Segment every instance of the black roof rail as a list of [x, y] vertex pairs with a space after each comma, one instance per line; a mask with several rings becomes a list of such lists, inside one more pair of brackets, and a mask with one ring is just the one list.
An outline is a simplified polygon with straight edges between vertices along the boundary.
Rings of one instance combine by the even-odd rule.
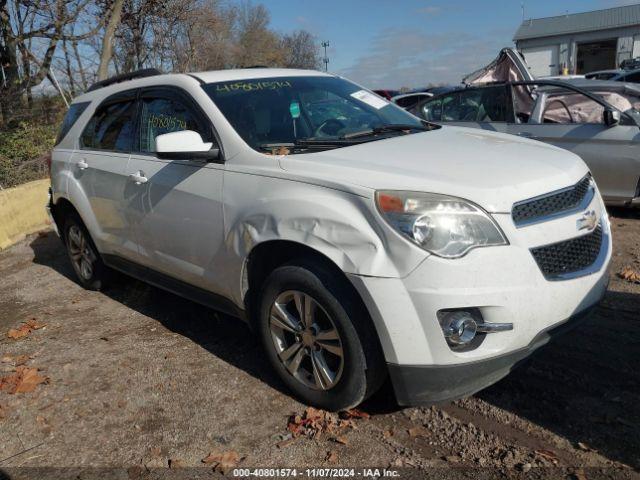
[[143, 69], [132, 72], [120, 74], [101, 81], [95, 83], [88, 88], [86, 92], [89, 92], [114, 84], [134, 79], [160, 75], [163, 73], [155, 68], [146, 68], [148, 69]]

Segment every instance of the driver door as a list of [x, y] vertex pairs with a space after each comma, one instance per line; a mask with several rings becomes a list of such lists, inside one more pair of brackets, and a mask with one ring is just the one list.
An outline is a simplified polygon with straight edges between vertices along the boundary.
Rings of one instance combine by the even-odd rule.
[[141, 90], [137, 139], [130, 159], [128, 171], [130, 179], [128, 188], [134, 192], [137, 200], [135, 213], [142, 263], [147, 267], [188, 283], [216, 293], [224, 291], [216, 260], [223, 247], [223, 224], [222, 191], [224, 165], [200, 160], [171, 159], [159, 158], [155, 152], [155, 139], [158, 135], [183, 130], [197, 131], [206, 142], [215, 142], [212, 126], [208, 118], [186, 92], [175, 87], [155, 87]]

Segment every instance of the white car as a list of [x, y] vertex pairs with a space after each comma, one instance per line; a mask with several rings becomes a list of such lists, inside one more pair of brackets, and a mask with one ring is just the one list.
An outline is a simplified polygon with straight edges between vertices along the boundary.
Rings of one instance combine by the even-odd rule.
[[248, 69], [165, 75], [144, 71], [100, 82], [72, 103], [52, 155], [50, 211], [81, 284], [90, 289], [103, 288], [114, 269], [247, 321], [261, 337], [269, 361], [289, 388], [303, 401], [332, 411], [356, 406], [375, 391], [389, 375], [400, 405], [425, 404], [469, 395], [498, 380], [556, 333], [583, 317], [605, 294], [611, 250], [610, 227], [601, 197], [582, 159], [567, 151], [527, 139], [459, 127], [442, 127], [422, 121], [369, 91], [342, 78], [314, 71], [275, 69]]

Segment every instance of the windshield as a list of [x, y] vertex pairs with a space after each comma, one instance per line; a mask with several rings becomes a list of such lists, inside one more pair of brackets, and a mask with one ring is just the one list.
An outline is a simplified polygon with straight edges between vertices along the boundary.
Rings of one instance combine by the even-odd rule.
[[[204, 89], [241, 137], [254, 149], [264, 151], [282, 145], [291, 146], [303, 144], [322, 143], [333, 148], [410, 132], [426, 129], [421, 121], [388, 101], [343, 79], [323, 76], [295, 76], [291, 77], [276, 77], [213, 83], [204, 85]], [[389, 125], [407, 127], [403, 129], [383, 129]]]

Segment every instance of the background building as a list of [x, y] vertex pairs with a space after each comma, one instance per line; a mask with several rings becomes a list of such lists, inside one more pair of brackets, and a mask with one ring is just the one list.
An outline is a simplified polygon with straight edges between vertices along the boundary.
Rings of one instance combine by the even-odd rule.
[[617, 68], [623, 60], [640, 56], [640, 4], [601, 10], [543, 18], [524, 20], [515, 34], [514, 39], [518, 50], [522, 52], [534, 76], [560, 75], [565, 66], [570, 74], [581, 74], [599, 70]]

